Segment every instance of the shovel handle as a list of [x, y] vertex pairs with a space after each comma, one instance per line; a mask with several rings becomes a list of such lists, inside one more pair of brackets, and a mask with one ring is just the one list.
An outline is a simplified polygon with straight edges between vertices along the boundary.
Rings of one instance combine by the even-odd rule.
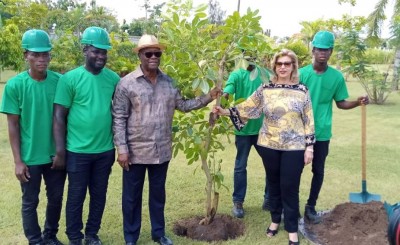
[[365, 181], [366, 179], [366, 107], [365, 105], [361, 105], [361, 131], [362, 135], [361, 150], [362, 156], [361, 154], [362, 168], [362, 180]]

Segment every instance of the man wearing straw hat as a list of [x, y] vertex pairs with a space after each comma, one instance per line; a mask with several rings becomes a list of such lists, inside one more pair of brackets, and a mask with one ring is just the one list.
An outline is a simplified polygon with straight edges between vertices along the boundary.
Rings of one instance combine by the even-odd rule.
[[165, 190], [166, 177], [169, 163], [172, 157], [172, 122], [175, 109], [185, 112], [204, 107], [220, 94], [220, 89], [214, 88], [209, 93], [190, 100], [183, 99], [179, 91], [173, 84], [172, 78], [159, 70], [160, 59], [166, 46], [159, 43], [156, 37], [152, 35], [142, 35], [134, 52], [138, 54], [141, 64], [137, 69], [124, 77], [117, 86], [113, 101], [113, 120], [114, 142], [118, 152], [117, 161], [123, 169], [123, 188], [122, 201], [124, 236], [127, 245], [135, 245], [139, 237], [141, 225], [142, 197], [143, 188], [146, 171], [148, 172], [149, 188], [149, 210], [152, 229], [151, 234], [154, 241], [163, 245], [174, 244], [165, 234], [164, 208], [166, 199]]

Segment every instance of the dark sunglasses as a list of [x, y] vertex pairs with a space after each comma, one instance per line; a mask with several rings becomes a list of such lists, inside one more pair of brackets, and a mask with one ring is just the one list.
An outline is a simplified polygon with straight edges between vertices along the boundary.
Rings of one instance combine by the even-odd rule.
[[158, 58], [160, 58], [162, 56], [162, 52], [161, 51], [158, 51], [154, 52], [144, 52], [145, 57], [151, 59], [149, 58], [153, 57], [153, 55]]
[[283, 64], [284, 67], [288, 67], [292, 65], [292, 62], [276, 62], [276, 64], [275, 65], [279, 67], [281, 67]]

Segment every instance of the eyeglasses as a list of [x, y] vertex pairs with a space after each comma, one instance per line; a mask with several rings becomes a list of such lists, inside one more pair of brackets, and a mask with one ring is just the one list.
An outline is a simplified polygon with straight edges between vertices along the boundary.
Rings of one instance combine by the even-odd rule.
[[283, 64], [284, 67], [288, 67], [292, 65], [293, 62], [276, 62], [275, 65], [279, 67], [281, 67]]
[[161, 51], [158, 51], [154, 52], [144, 52], [145, 57], [149, 59], [152, 57], [153, 57], [153, 54], [156, 58], [160, 58], [162, 56], [162, 52]]

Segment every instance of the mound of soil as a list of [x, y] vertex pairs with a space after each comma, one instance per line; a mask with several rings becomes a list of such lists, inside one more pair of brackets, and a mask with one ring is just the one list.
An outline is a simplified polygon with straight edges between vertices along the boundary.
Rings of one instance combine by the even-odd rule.
[[210, 242], [215, 241], [225, 241], [229, 239], [233, 239], [244, 234], [245, 227], [243, 222], [228, 215], [221, 215], [217, 214], [214, 218], [214, 220], [211, 224], [207, 225], [200, 225], [199, 223], [203, 217], [198, 216], [184, 219], [177, 221], [174, 225], [173, 230], [175, 234], [179, 236], [183, 236], [187, 237], [191, 239]]
[[319, 224], [311, 224], [306, 221], [304, 225], [303, 235], [315, 244], [326, 245], [345, 245], [349, 244], [376, 245], [382, 245], [389, 244], [387, 235], [388, 223], [388, 218], [383, 203], [374, 201], [365, 204], [345, 203], [337, 205], [332, 211], [322, 212], [323, 222]]

